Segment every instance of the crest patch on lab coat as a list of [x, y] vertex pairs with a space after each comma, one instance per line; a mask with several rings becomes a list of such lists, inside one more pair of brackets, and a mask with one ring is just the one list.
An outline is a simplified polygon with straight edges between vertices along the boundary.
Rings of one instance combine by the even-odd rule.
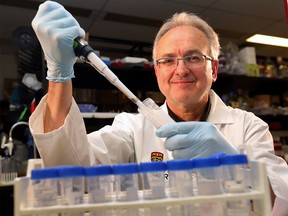
[[163, 153], [159, 152], [151, 152], [151, 161], [163, 161], [164, 155]]

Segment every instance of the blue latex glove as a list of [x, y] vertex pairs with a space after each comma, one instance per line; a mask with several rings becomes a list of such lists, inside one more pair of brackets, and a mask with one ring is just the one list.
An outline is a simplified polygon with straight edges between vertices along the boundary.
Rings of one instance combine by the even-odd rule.
[[159, 137], [163, 138], [167, 137], [165, 143], [165, 147], [172, 152], [174, 159], [208, 157], [213, 154], [218, 152], [222, 152], [226, 154], [237, 154], [239, 153], [236, 147], [229, 143], [228, 141], [214, 125], [210, 123], [206, 122], [179, 122], [167, 124], [157, 129], [156, 134]]
[[74, 77], [74, 71], [73, 67], [76, 61], [76, 57], [73, 48], [73, 42], [76, 37], [85, 37], [85, 32], [79, 25], [75, 18], [61, 5], [55, 2], [47, 1], [40, 5], [37, 13], [32, 22], [32, 26], [39, 40], [45, 55], [47, 63], [48, 70], [47, 75], [47, 79], [56, 82], [66, 82]]

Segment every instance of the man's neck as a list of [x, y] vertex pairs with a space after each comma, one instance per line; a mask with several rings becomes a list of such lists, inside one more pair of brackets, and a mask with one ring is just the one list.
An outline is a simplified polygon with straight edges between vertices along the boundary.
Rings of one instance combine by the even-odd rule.
[[204, 107], [203, 109], [202, 107], [202, 111], [198, 112], [191, 112], [191, 110], [188, 111], [190, 112], [182, 112], [178, 115], [171, 110], [168, 105], [169, 104], [166, 104], [167, 106], [168, 113], [173, 120], [177, 122], [186, 121], [206, 121], [208, 117], [210, 110], [211, 106], [210, 99], [208, 96], [208, 100]]

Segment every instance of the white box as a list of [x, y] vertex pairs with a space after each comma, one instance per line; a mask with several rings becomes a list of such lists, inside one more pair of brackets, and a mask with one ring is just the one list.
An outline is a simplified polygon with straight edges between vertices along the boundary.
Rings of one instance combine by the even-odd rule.
[[240, 60], [240, 61], [246, 64], [257, 64], [256, 59], [256, 52], [255, 47], [246, 47], [242, 49], [238, 52], [238, 56]]

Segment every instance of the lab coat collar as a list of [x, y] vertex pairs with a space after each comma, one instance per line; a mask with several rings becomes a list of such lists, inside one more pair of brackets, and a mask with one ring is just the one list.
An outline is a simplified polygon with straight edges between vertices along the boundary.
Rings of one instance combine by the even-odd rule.
[[216, 93], [212, 90], [210, 90], [209, 94], [211, 106], [210, 112], [208, 116], [207, 121], [216, 124], [229, 124], [234, 123], [234, 120], [232, 116], [231, 111], [232, 108], [227, 106]]
[[[227, 124], [234, 123], [234, 120], [230, 111], [232, 109], [225, 105], [225, 104], [216, 93], [212, 90], [210, 90], [209, 93], [210, 100], [211, 106], [209, 114], [207, 120], [207, 122], [210, 122], [216, 124]], [[162, 110], [168, 114], [167, 105], [165, 100], [165, 103], [161, 106]]]

